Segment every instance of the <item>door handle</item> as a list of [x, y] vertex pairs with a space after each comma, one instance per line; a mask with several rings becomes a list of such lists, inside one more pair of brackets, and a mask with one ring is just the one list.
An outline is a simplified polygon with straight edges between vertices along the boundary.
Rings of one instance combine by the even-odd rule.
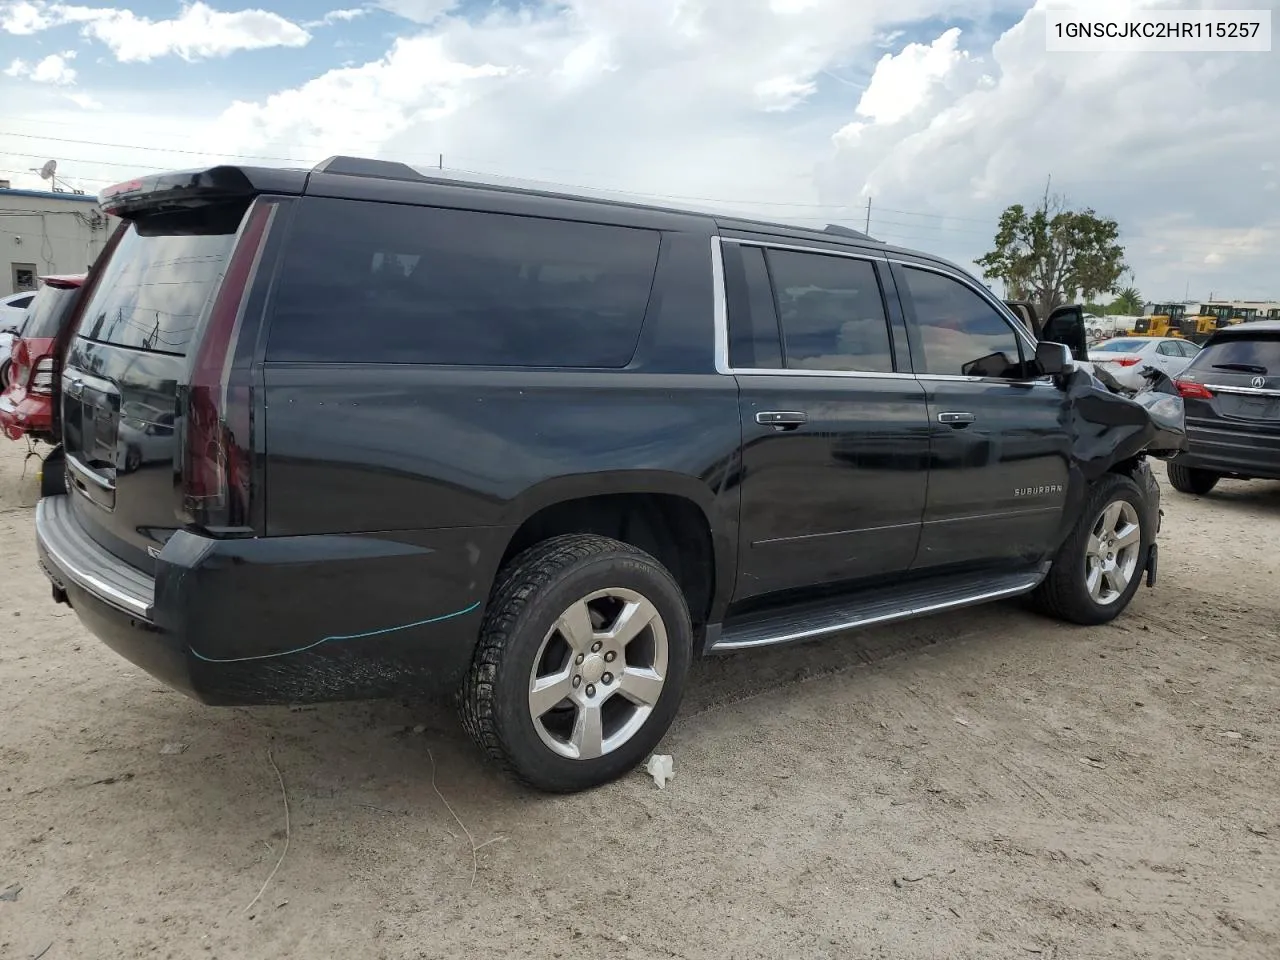
[[950, 425], [954, 428], [962, 428], [977, 421], [975, 415], [969, 412], [943, 412], [938, 414], [938, 422]]
[[807, 414], [800, 411], [762, 411], [755, 415], [756, 422], [761, 425], [771, 426], [779, 430], [788, 430], [793, 429], [807, 422]]

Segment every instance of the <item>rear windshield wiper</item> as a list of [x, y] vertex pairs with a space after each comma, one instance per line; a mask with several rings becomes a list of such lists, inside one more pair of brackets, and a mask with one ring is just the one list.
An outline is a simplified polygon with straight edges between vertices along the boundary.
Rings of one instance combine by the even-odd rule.
[[1242, 363], [1224, 363], [1211, 365], [1214, 369], [1218, 369], [1236, 371], [1246, 373], [1263, 375], [1267, 374], [1267, 368], [1259, 365]]

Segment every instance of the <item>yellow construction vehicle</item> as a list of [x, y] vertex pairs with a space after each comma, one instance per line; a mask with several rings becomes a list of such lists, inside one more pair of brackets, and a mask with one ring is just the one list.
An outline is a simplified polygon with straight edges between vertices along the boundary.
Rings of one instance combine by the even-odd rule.
[[1199, 304], [1194, 312], [1188, 311], [1181, 320], [1179, 326], [1183, 337], [1199, 344], [1203, 343], [1218, 329], [1256, 319], [1260, 311], [1257, 306], [1234, 302], [1210, 302]]
[[1146, 314], [1136, 320], [1133, 331], [1125, 335], [1132, 336], [1169, 337], [1178, 337], [1182, 335], [1180, 325], [1186, 309], [1184, 304], [1154, 304]]

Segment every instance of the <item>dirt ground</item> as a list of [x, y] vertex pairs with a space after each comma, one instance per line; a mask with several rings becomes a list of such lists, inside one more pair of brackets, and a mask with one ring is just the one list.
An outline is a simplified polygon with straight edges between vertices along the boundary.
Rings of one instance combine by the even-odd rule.
[[[1110, 627], [1070, 629], [1005, 604], [795, 647], [702, 662], [663, 750], [675, 756], [676, 778], [662, 791], [641, 772], [590, 794], [551, 799], [510, 785], [481, 760], [447, 708], [389, 703], [250, 709], [207, 708], [166, 689], [91, 638], [65, 606], [55, 606], [33, 560], [34, 459], [23, 468], [21, 444], [0, 446], [0, 840], [0, 958], [145, 958], [730, 957], [879, 958], [1280, 957], [1280, 484], [1226, 484], [1204, 500], [1166, 492], [1161, 581]], [[289, 842], [284, 860], [253, 907], [285, 845], [285, 810], [270, 751], [287, 792]]]

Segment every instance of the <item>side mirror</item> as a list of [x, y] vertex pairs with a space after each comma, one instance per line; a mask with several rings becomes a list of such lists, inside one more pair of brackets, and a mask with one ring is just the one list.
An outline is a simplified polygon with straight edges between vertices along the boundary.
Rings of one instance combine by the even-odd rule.
[[1075, 364], [1069, 348], [1063, 344], [1046, 341], [1041, 341], [1036, 344], [1035, 358], [1037, 367], [1042, 375], [1057, 376], [1066, 374], [1075, 369]]

